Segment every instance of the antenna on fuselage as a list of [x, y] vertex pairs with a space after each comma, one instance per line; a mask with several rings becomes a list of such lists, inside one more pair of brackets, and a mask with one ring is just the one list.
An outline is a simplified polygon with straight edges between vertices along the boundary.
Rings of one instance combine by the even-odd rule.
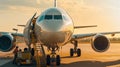
[[54, 0], [54, 7], [57, 7], [57, 0]]

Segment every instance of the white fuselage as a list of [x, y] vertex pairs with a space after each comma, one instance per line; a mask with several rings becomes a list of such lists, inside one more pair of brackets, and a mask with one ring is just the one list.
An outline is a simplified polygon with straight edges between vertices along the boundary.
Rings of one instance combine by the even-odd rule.
[[46, 10], [42, 13], [41, 14], [41, 15], [37, 17], [35, 24], [35, 34], [38, 41], [39, 42], [43, 44], [48, 47], [57, 47], [65, 45], [71, 38], [71, 37], [73, 33], [73, 24], [71, 19], [65, 11], [61, 9], [54, 7], [56, 8], [50, 8]]

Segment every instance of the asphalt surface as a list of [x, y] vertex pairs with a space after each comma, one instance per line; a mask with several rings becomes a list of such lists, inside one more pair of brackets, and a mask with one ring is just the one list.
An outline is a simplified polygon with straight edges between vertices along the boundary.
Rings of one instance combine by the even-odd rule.
[[[80, 44], [79, 47], [81, 47], [82, 53], [81, 57], [75, 57], [77, 56], [71, 57], [69, 55], [69, 49], [73, 47], [72, 45], [68, 45], [64, 46], [60, 52], [58, 53], [61, 57], [61, 62], [63, 63], [59, 66], [52, 66], [55, 67], [120, 67], [120, 43], [114, 44], [116, 43], [112, 44], [111, 45], [108, 51], [107, 51], [103, 53], [98, 53], [92, 50], [91, 46], [88, 44]], [[19, 67], [19, 66], [18, 66], [14, 64], [12, 64], [12, 59], [0, 59], [0, 67]], [[20, 66], [21, 67], [36, 67], [35, 63], [34, 65], [24, 65]]]

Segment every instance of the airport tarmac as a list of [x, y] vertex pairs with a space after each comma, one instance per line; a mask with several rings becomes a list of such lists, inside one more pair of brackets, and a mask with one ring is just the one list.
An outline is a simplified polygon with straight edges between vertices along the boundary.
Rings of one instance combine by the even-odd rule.
[[[73, 47], [73, 45], [71, 44], [67, 44], [66, 46], [62, 47], [62, 48], [58, 54], [62, 55], [61, 56], [62, 65], [57, 67], [120, 67], [120, 43], [111, 43], [111, 45], [108, 51], [107, 51], [103, 53], [98, 53], [96, 52], [92, 49], [90, 44], [88, 43], [83, 43], [85, 44], [81, 43], [83, 44], [79, 44], [80, 49], [81, 47], [82, 53], [81, 57], [76, 57], [76, 56], [72, 58], [70, 57], [69, 56], [69, 49]], [[8, 58], [9, 54], [11, 57], [13, 55], [10, 55], [11, 52], [7, 53], [0, 52], [0, 57], [4, 56], [8, 57], [6, 59], [4, 58], [0, 58], [0, 67], [19, 67], [17, 66], [12, 64], [12, 60], [9, 56]], [[37, 67], [34, 65], [23, 65], [20, 67]], [[23, 44], [19, 44], [21, 48], [25, 47], [23, 45], [25, 44], [21, 43]]]

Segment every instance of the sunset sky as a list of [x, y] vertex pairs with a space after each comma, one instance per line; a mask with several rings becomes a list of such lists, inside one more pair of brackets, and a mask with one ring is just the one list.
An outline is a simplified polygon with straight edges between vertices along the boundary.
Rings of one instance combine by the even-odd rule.
[[[98, 27], [96, 28], [90, 28], [75, 30], [75, 33], [79, 33], [100, 32], [120, 31], [120, 0], [58, 0], [58, 2], [57, 6], [60, 8], [64, 9], [71, 17], [75, 25], [81, 25], [79, 26], [90, 25], [98, 25]], [[53, 7], [53, 0], [0, 0], [0, 31], [8, 31], [13, 32], [12, 29], [13, 28], [18, 28], [20, 33], [21, 31], [22, 33], [23, 28], [15, 26], [18, 24], [26, 24], [26, 23], [32, 15], [36, 12], [37, 12], [37, 16], [38, 15], [47, 8], [49, 7]]]

